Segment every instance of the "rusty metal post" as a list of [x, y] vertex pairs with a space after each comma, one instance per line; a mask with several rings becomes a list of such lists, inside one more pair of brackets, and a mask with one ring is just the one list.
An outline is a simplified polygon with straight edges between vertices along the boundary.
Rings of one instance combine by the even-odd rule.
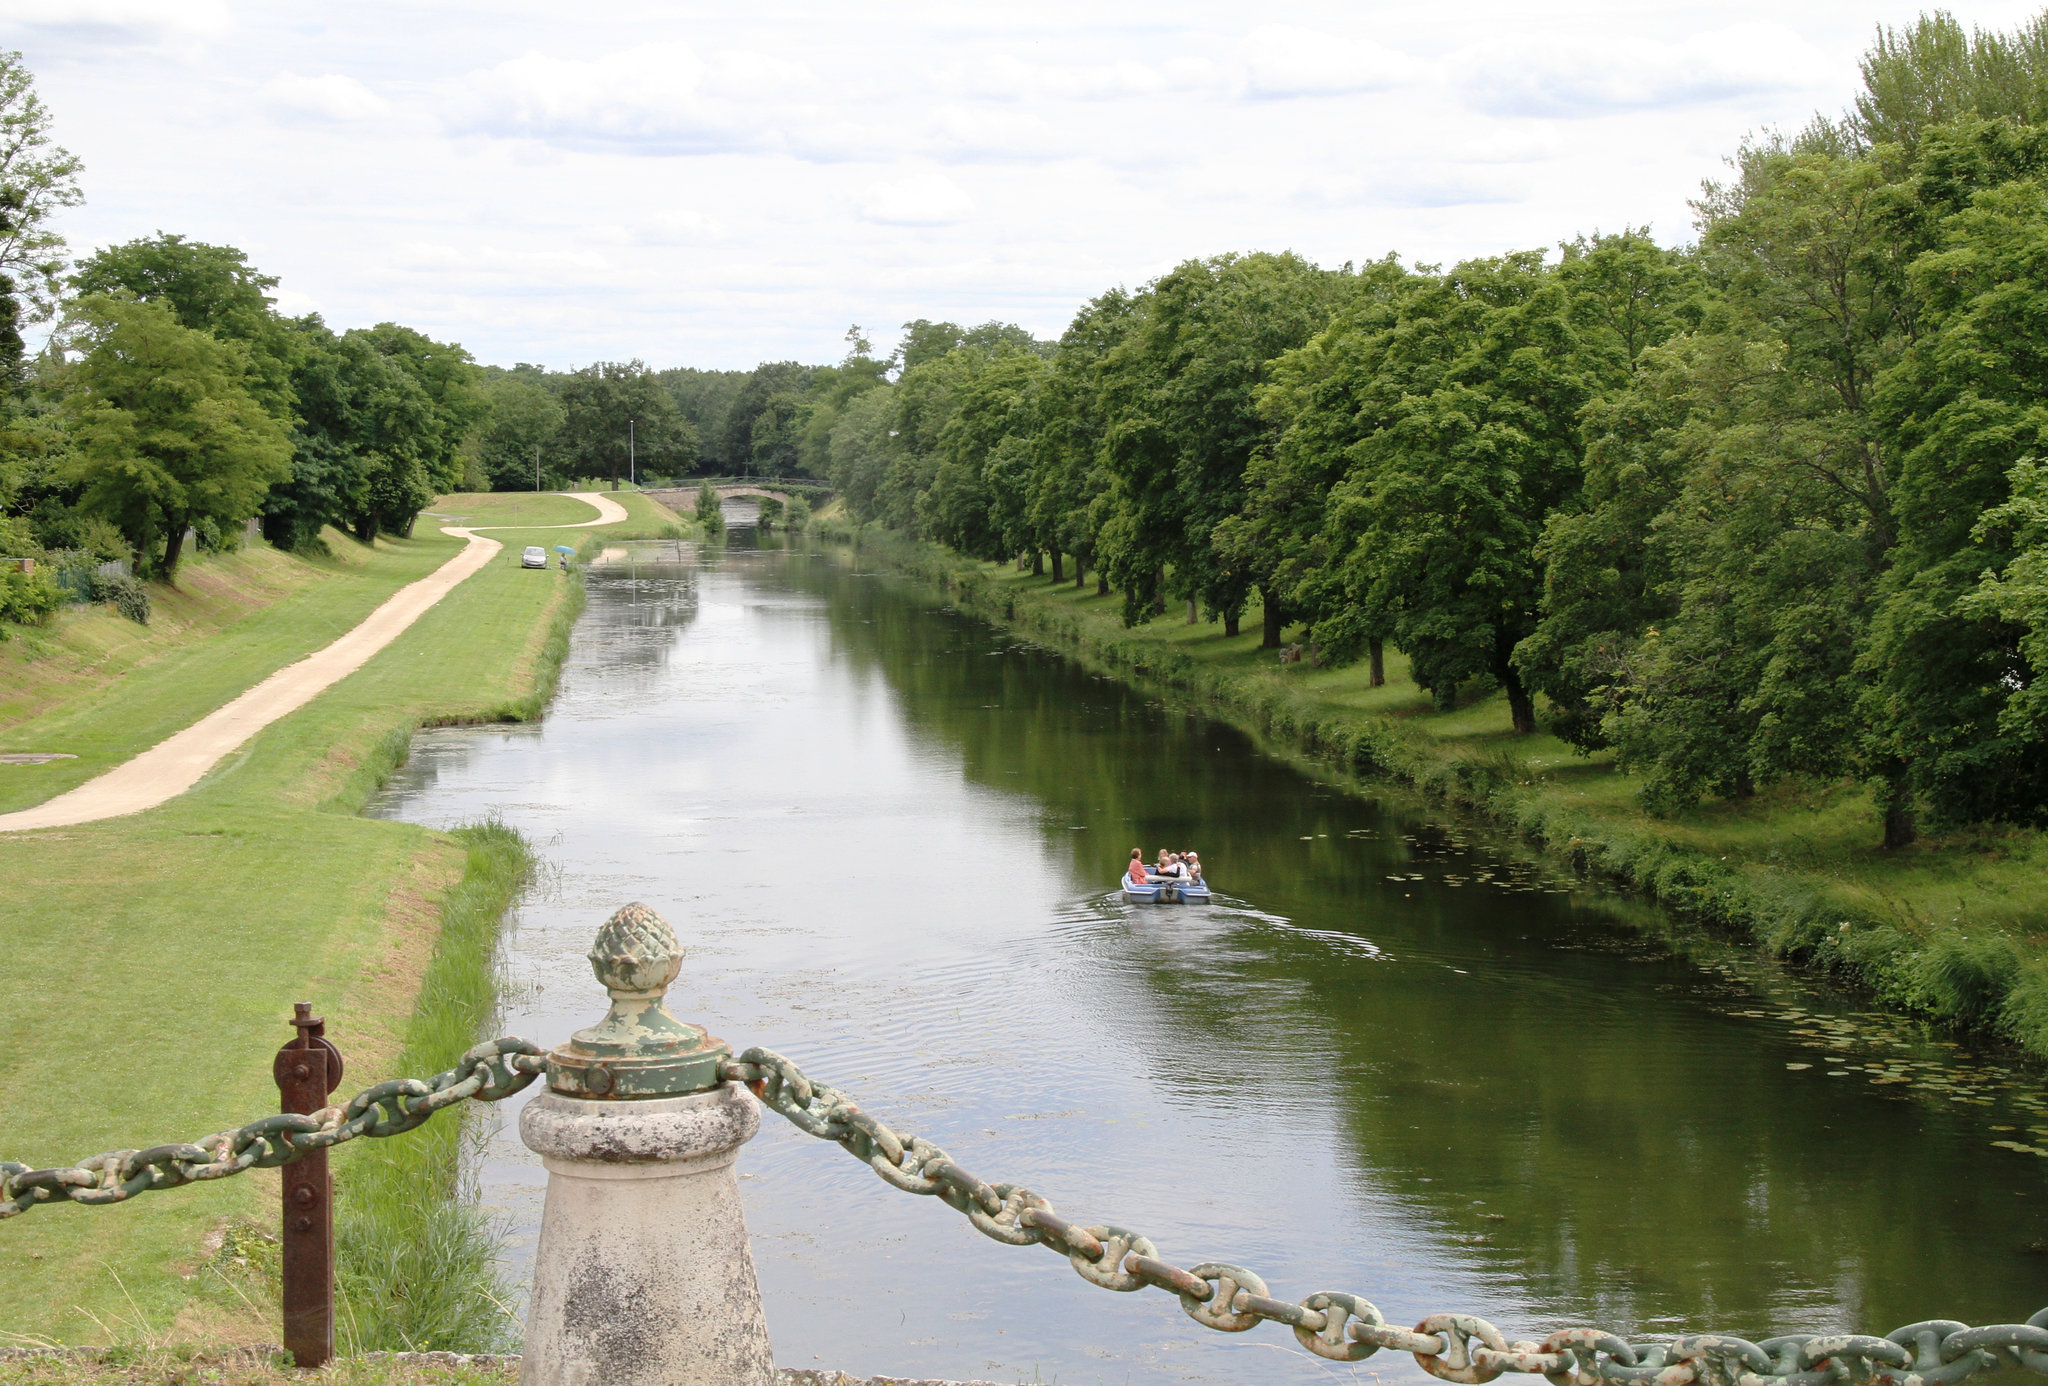
[[[301, 1369], [319, 1368], [333, 1357], [333, 1284], [332, 1185], [327, 1150], [320, 1149], [283, 1168], [282, 1235], [283, 1343]], [[341, 1081], [343, 1065], [339, 1051], [324, 1035], [324, 1020], [311, 1014], [311, 1003], [296, 1003], [293, 1024], [299, 1033], [274, 1057], [273, 1074], [280, 1091], [280, 1112], [308, 1114], [320, 1111]]]

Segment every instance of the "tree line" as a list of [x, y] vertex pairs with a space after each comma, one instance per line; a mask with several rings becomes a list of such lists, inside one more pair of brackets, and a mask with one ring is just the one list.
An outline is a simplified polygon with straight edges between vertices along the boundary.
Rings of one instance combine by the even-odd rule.
[[1190, 260], [1138, 290], [1111, 289], [1084, 304], [1056, 344], [1011, 327], [913, 323], [883, 376], [860, 342], [797, 424], [798, 459], [827, 473], [853, 516], [928, 537], [985, 560], [1018, 559], [1122, 594], [1123, 619], [1136, 625], [1179, 605], [1231, 632], [1256, 604], [1268, 647], [1297, 625], [1322, 661], [1380, 661], [1391, 644], [1443, 708], [1484, 690], [1503, 692], [1516, 731], [1548, 729], [1641, 775], [1646, 804], [1661, 811], [1803, 775], [1872, 781], [1888, 846], [1912, 841], [1918, 823], [2041, 822], [2048, 805], [2048, 215], [2048, 15], [2010, 34], [1969, 33], [1939, 12], [1880, 38], [1863, 60], [1864, 88], [1843, 117], [1748, 140], [1696, 203], [1697, 241], [1671, 248], [1637, 227], [1445, 267], [1386, 259], [1327, 270], [1286, 252]]

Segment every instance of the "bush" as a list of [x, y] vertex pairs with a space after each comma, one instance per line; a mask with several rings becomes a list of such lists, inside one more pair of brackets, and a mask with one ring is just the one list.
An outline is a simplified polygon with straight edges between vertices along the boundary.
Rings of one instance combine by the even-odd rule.
[[787, 530], [792, 533], [800, 532], [810, 523], [812, 513], [810, 504], [805, 497], [798, 495], [789, 499], [784, 515], [784, 523]]
[[131, 576], [94, 574], [91, 587], [91, 600], [114, 604], [123, 616], [141, 625], [148, 626], [151, 616], [151, 605], [148, 591], [143, 584]]
[[0, 573], [0, 620], [23, 624], [40, 624], [63, 603], [63, 592], [52, 576], [42, 569], [30, 574], [14, 568]]

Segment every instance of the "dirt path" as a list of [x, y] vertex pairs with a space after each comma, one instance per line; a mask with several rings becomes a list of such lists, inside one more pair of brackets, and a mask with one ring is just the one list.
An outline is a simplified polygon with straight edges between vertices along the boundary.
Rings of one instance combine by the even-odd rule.
[[210, 714], [117, 767], [42, 804], [0, 816], [0, 832], [73, 825], [129, 814], [155, 807], [191, 788], [208, 770], [266, 726], [297, 709], [368, 661], [462, 582], [484, 567], [504, 546], [482, 535], [480, 529], [573, 529], [615, 523], [628, 518], [623, 506], [598, 493], [566, 493], [597, 508], [598, 517], [572, 526], [443, 526], [444, 533], [468, 540], [463, 550], [430, 574], [400, 589], [355, 627], [320, 650], [276, 672]]

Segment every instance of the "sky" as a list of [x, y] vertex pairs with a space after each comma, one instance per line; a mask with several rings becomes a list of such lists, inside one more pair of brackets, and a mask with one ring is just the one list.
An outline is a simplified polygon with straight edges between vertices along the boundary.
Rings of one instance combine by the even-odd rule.
[[[1198, 0], [982, 0], [970, 5], [755, 3], [237, 3], [233, 0], [0, 0], [0, 46], [23, 52], [65, 145], [83, 159], [85, 204], [62, 215], [74, 253], [163, 231], [240, 248], [278, 284], [280, 310], [321, 313], [336, 329], [394, 320], [466, 346], [481, 362], [567, 367], [601, 359], [720, 368], [840, 358], [850, 323], [886, 348], [909, 319], [1009, 320], [1055, 338], [1084, 300], [1114, 286], [1136, 287], [1191, 256], [1290, 249], [1326, 266], [1387, 255], [1436, 264], [1644, 224], [1668, 244], [1692, 239], [1690, 201], [1748, 134], [1843, 110], [1876, 25], [1910, 23], [1916, 3], [1460, 0], [1224, 5]], [[2011, 28], [2042, 3], [1964, 3], [1954, 11], [1966, 25]]]

